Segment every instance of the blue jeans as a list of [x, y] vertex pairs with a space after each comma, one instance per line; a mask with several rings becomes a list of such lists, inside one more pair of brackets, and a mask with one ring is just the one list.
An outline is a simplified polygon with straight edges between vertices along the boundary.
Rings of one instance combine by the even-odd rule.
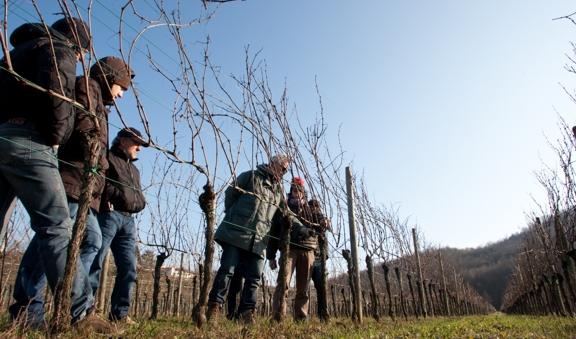
[[209, 296], [209, 302], [223, 304], [229, 287], [230, 281], [237, 266], [240, 270], [240, 274], [245, 278], [238, 309], [238, 314], [255, 310], [257, 301], [257, 292], [260, 285], [260, 281], [264, 262], [263, 258], [253, 253], [228, 244], [222, 244], [223, 251], [221, 257], [220, 266], [216, 274]]
[[[0, 219], [4, 219], [11, 201], [16, 197], [20, 200], [30, 216], [31, 227], [35, 233], [35, 250], [23, 258], [18, 271], [17, 284], [23, 284], [19, 287], [15, 286], [14, 295], [16, 303], [10, 307], [11, 315], [16, 316], [26, 309], [29, 302], [28, 321], [30, 326], [41, 325], [44, 312], [43, 307], [34, 307], [36, 294], [30, 294], [27, 288], [26, 280], [37, 273], [29, 268], [40, 264], [46, 274], [50, 288], [54, 291], [59, 280], [63, 279], [67, 257], [67, 251], [71, 233], [71, 221], [64, 188], [59, 174], [56, 150], [46, 144], [43, 137], [30, 125], [0, 124]], [[71, 313], [73, 321], [81, 319], [92, 304], [92, 299], [86, 274], [79, 262], [77, 272], [71, 293]], [[34, 297], [30, 301], [29, 296]]]
[[100, 275], [104, 259], [109, 249], [111, 249], [115, 262], [117, 273], [111, 298], [111, 304], [110, 319], [121, 319], [127, 317], [131, 303], [131, 295], [136, 282], [137, 273], [136, 248], [136, 229], [133, 217], [116, 211], [98, 214], [98, 219], [101, 226], [102, 236], [102, 246], [98, 252], [90, 270], [90, 281], [94, 296], [99, 285]]
[[242, 270], [240, 267], [237, 267], [234, 272], [234, 274], [231, 279], [228, 290], [227, 299], [227, 304], [226, 317], [229, 319], [235, 319], [239, 315], [236, 311], [237, 301], [237, 297], [239, 293], [240, 293], [242, 289], [243, 283]]
[[[44, 322], [44, 297], [43, 292], [46, 285], [46, 276], [43, 267], [38, 259], [38, 249], [39, 243], [37, 235], [34, 235], [23, 256], [14, 288], [14, 297], [16, 301], [13, 316], [17, 316], [17, 310], [28, 303], [28, 318], [34, 323]], [[80, 252], [80, 260], [84, 274], [88, 272], [93, 260], [101, 246], [102, 238], [99, 226], [98, 221], [90, 209], [86, 222], [86, 233], [81, 245]], [[72, 224], [76, 217], [79, 205], [74, 201], [69, 201], [68, 204]], [[84, 288], [91, 293], [91, 289], [86, 281]], [[93, 297], [90, 297], [90, 307], [93, 303]]]

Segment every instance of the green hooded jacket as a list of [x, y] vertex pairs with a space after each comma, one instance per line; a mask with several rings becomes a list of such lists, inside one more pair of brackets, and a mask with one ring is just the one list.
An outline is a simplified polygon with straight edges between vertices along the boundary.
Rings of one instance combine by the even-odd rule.
[[274, 181], [273, 176], [270, 172], [267, 165], [258, 165], [257, 169], [241, 173], [233, 184], [228, 187], [225, 192], [225, 216], [215, 234], [215, 239], [220, 245], [227, 244], [249, 251], [264, 258], [268, 240], [267, 235], [271, 227], [274, 214], [284, 204], [281, 184]]

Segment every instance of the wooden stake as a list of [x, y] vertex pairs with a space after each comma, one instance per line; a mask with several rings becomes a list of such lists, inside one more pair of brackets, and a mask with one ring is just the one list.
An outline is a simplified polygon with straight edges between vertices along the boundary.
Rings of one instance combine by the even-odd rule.
[[352, 173], [350, 167], [346, 167], [346, 179], [348, 207], [348, 214], [350, 234], [350, 243], [353, 266], [353, 276], [355, 288], [353, 292], [355, 307], [355, 313], [352, 318], [359, 324], [363, 323], [362, 307], [360, 306], [361, 290], [359, 270], [359, 263], [357, 246], [356, 235], [356, 231], [354, 211], [354, 197]]

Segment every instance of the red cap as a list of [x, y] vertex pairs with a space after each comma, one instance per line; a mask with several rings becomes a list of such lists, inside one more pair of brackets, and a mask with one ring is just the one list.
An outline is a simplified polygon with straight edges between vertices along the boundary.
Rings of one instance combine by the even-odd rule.
[[304, 186], [305, 184], [305, 180], [303, 178], [299, 177], [294, 177], [292, 180], [291, 184], [293, 185]]

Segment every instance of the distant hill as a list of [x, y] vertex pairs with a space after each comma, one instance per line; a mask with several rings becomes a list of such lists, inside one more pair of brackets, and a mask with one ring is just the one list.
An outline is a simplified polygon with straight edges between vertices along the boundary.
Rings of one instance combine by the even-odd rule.
[[515, 256], [521, 251], [524, 237], [524, 232], [513, 235], [505, 239], [482, 247], [467, 249], [441, 248], [443, 256], [454, 264], [458, 271], [462, 273], [466, 281], [470, 284], [498, 310], [501, 305], [503, 295], [508, 277], [512, 271]]

